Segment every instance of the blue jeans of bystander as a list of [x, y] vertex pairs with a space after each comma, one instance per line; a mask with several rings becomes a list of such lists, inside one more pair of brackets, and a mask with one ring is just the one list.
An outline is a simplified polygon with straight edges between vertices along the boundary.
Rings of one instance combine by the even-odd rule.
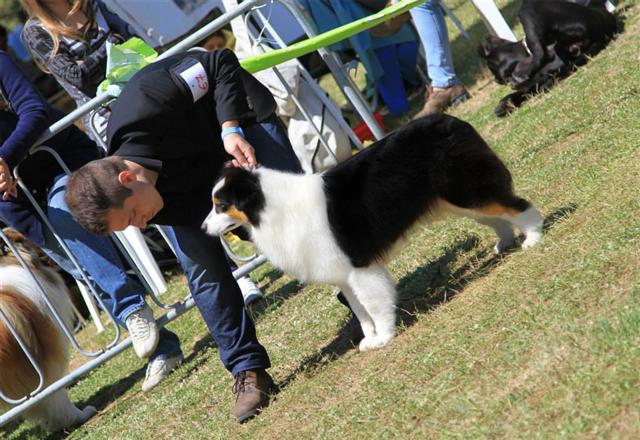
[[455, 73], [447, 28], [442, 11], [440, 7], [440, 0], [429, 0], [410, 10], [412, 18], [425, 50], [428, 74], [432, 82], [431, 85], [438, 88], [447, 88], [459, 82]]

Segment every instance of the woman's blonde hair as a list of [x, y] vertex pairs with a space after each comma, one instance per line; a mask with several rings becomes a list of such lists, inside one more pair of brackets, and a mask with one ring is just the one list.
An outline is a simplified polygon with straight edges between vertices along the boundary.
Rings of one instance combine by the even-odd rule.
[[67, 0], [71, 8], [68, 16], [82, 10], [88, 20], [83, 29], [76, 29], [69, 26], [65, 23], [63, 19], [57, 17], [44, 1], [40, 0], [20, 0], [21, 4], [29, 18], [39, 20], [52, 37], [53, 43], [52, 57], [58, 52], [61, 36], [67, 36], [75, 39], [86, 40], [85, 33], [94, 26], [95, 19], [95, 15], [90, 3], [91, 0]]

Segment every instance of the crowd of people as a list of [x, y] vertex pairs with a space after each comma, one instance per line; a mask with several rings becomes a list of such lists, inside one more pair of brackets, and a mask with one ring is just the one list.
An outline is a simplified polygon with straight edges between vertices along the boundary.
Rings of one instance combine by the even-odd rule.
[[[133, 77], [111, 108], [99, 110], [107, 122], [107, 153], [96, 145], [97, 140], [72, 125], [48, 141], [73, 172], [69, 178], [48, 153], [29, 154], [30, 148], [49, 125], [64, 116], [45, 101], [8, 52], [5, 41], [0, 39], [0, 150], [0, 218], [35, 242], [57, 263], [77, 279], [82, 279], [50, 230], [44, 226], [12, 176], [19, 163], [22, 179], [36, 196], [59, 235], [80, 262], [117, 322], [128, 330], [137, 356], [149, 359], [143, 390], [151, 390], [179, 364], [183, 357], [178, 336], [166, 328], [158, 328], [139, 281], [127, 273], [127, 268], [106, 234], [132, 226], [143, 228], [150, 224], [163, 224], [188, 281], [191, 294], [218, 348], [222, 362], [234, 378], [235, 416], [240, 423], [256, 415], [267, 403], [274, 384], [266, 370], [271, 366], [267, 350], [260, 344], [245, 303], [260, 296], [258, 288], [247, 276], [236, 282], [231, 272], [238, 267], [225, 253], [218, 239], [209, 238], [199, 227], [211, 208], [210, 193], [219, 171], [230, 159], [232, 166], [262, 166], [299, 173], [303, 169], [275, 112], [275, 100], [267, 88], [241, 68], [233, 51], [225, 49], [176, 55], [148, 65]], [[20, 0], [28, 17], [21, 36], [35, 62], [54, 77], [79, 106], [91, 100], [105, 75], [107, 42], [120, 43], [136, 35], [135, 30], [98, 0]], [[429, 81], [424, 107], [417, 116], [444, 111], [470, 97], [455, 74], [446, 25], [438, 0], [430, 0], [411, 10], [411, 18], [426, 52]], [[376, 40], [370, 61], [376, 87], [393, 115], [409, 111], [404, 85], [415, 86], [417, 43], [405, 19], [391, 35], [368, 35]], [[330, 1], [335, 8], [350, 8], [354, 17], [380, 5]], [[306, 2], [311, 10], [320, 2]], [[408, 60], [403, 65], [392, 60]]]

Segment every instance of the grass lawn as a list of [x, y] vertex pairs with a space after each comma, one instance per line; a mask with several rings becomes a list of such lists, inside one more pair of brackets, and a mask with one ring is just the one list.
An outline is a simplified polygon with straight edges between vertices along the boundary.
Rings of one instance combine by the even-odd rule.
[[[640, 173], [640, 6], [636, 0], [625, 0], [626, 31], [586, 66], [545, 95], [536, 97], [505, 119], [496, 119], [491, 110], [508, 89], [493, 83], [475, 50], [486, 30], [468, 1], [451, 0], [447, 2], [472, 36], [471, 43], [450, 29], [457, 70], [474, 97], [452, 113], [472, 123], [510, 167], [518, 194], [533, 201], [546, 216], [545, 236], [540, 244], [527, 252], [515, 251], [503, 257], [493, 256], [494, 233], [470, 221], [454, 219], [420, 229], [388, 265], [399, 286], [399, 336], [385, 349], [360, 354], [348, 344], [347, 312], [336, 300], [331, 286], [303, 285], [265, 265], [252, 275], [267, 295], [251, 309], [261, 341], [269, 351], [273, 366], [270, 371], [282, 389], [260, 418], [239, 426], [232, 417], [231, 377], [221, 365], [216, 348], [196, 310], [168, 326], [180, 336], [187, 361], [155, 390], [145, 395], [140, 389], [145, 365], [129, 350], [81, 380], [69, 392], [78, 405], [92, 404], [100, 410], [98, 416], [66, 435], [75, 439], [247, 439], [578, 438], [640, 438]], [[14, 423], [0, 430], [9, 439], [46, 438], [46, 434], [26, 423]], [[183, 298], [187, 293], [183, 277], [176, 272], [165, 300]], [[516, 29], [518, 1], [497, 1], [508, 21]], [[79, 336], [86, 341], [92, 332], [90, 327]], [[388, 122], [395, 127], [407, 118]]]

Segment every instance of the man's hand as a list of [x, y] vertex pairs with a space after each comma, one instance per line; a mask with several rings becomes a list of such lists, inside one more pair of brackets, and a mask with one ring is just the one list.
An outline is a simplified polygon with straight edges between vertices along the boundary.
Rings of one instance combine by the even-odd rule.
[[254, 167], [256, 164], [256, 160], [254, 148], [239, 134], [235, 133], [232, 133], [225, 136], [223, 140], [225, 151], [233, 157], [232, 164], [236, 167]]
[[17, 197], [18, 194], [17, 189], [17, 182], [13, 178], [11, 174], [10, 169], [7, 163], [0, 157], [0, 193], [2, 193], [2, 200], [8, 200], [10, 196]]

